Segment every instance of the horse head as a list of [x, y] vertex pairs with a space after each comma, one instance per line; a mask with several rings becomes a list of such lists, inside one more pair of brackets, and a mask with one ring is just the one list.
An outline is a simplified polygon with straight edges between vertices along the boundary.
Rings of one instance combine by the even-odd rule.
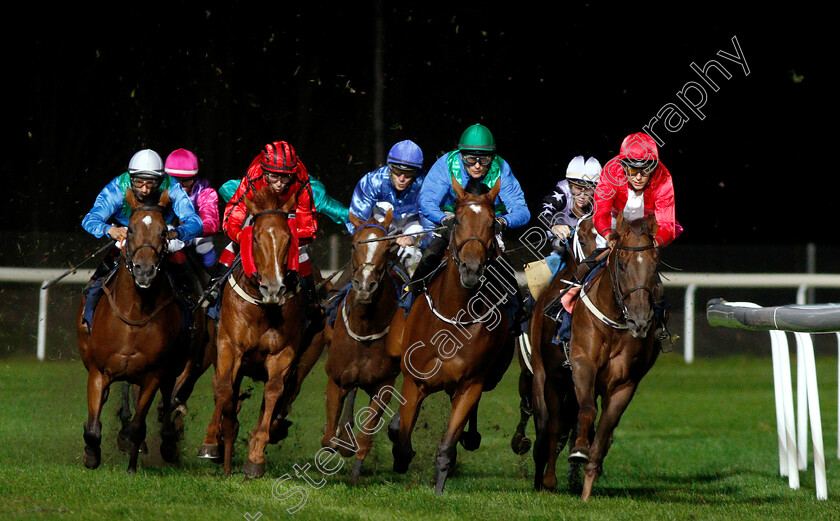
[[245, 204], [252, 216], [251, 249], [256, 272], [253, 276], [256, 280], [263, 304], [278, 304], [288, 290], [284, 282], [288, 265], [288, 258], [292, 237], [288, 220], [290, 211], [294, 208], [296, 201], [295, 195], [283, 202], [280, 195], [270, 188], [264, 188], [255, 194], [253, 200], [244, 197]]
[[653, 292], [656, 282], [658, 266], [658, 253], [654, 239], [657, 229], [655, 218], [651, 216], [633, 221], [625, 221], [622, 214], [618, 214], [616, 227], [619, 239], [612, 245], [611, 262], [611, 275], [613, 291], [625, 318], [629, 331], [634, 338], [644, 338], [653, 324]]
[[[473, 289], [479, 285], [487, 262], [498, 253], [498, 247], [495, 241], [495, 223], [494, 202], [500, 190], [500, 178], [489, 191], [481, 194], [473, 193], [464, 189], [453, 176], [452, 186], [457, 198], [455, 206], [455, 226], [451, 235], [449, 245], [450, 255], [459, 271], [461, 285], [467, 289]], [[483, 184], [478, 187], [486, 188]]]
[[352, 246], [351, 263], [353, 276], [352, 281], [352, 287], [355, 292], [355, 303], [361, 305], [367, 305], [371, 303], [376, 292], [381, 286], [381, 282], [388, 269], [388, 260], [391, 256], [390, 247], [394, 240], [374, 240], [387, 236], [393, 213], [393, 209], [388, 209], [384, 219], [381, 223], [372, 216], [369, 220], [363, 222], [350, 212], [349, 219], [355, 227]]
[[126, 200], [132, 212], [127, 228], [126, 240], [121, 255], [127, 270], [133, 276], [136, 286], [142, 289], [148, 289], [158, 272], [167, 252], [167, 227], [163, 212], [171, 205], [169, 195], [167, 191], [161, 195], [157, 204], [142, 204], [136, 199], [132, 190], [126, 190]]

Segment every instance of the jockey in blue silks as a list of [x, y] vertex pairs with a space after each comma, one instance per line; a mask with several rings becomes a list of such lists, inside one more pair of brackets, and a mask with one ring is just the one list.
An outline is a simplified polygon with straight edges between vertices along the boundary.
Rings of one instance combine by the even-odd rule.
[[[349, 212], [363, 222], [372, 218], [382, 221], [388, 210], [392, 210], [392, 221], [387, 231], [388, 235], [394, 235], [418, 233], [424, 230], [419, 213], [419, 194], [427, 172], [423, 167], [423, 153], [419, 146], [411, 140], [404, 140], [393, 145], [388, 154], [386, 164], [364, 175], [356, 185], [352, 197]], [[410, 275], [421, 255], [418, 244], [421, 239], [421, 234], [394, 239], [398, 248], [397, 255]], [[352, 269], [345, 269], [335, 284], [327, 306], [330, 312], [341, 299], [336, 297], [343, 294], [348, 290]], [[355, 227], [349, 220], [344, 224], [351, 235], [355, 233]]]
[[[523, 227], [530, 221], [530, 214], [521, 185], [512, 172], [509, 164], [497, 154], [495, 140], [489, 129], [481, 124], [476, 124], [467, 128], [461, 135], [457, 149], [444, 154], [434, 163], [425, 179], [420, 196], [420, 208], [424, 229], [429, 230], [444, 225], [447, 229], [426, 237], [421, 245], [425, 250], [407, 288], [416, 296], [422, 288], [422, 280], [432, 274], [441, 263], [449, 242], [450, 231], [454, 223], [454, 205], [456, 198], [452, 185], [453, 177], [467, 190], [475, 193], [488, 192], [500, 179], [501, 185], [495, 205], [497, 240], [503, 252], [502, 231]], [[509, 265], [497, 270], [505, 276], [505, 285], [515, 288], [513, 303], [518, 310], [522, 310], [522, 300], [513, 268]], [[507, 263], [502, 257], [498, 262]]]
[[92, 276], [91, 281], [99, 279], [109, 273], [115, 266], [121, 244], [125, 240], [131, 212], [125, 198], [127, 190], [131, 189], [140, 204], [156, 204], [162, 191], [168, 191], [171, 203], [164, 215], [167, 222], [171, 223], [178, 219], [177, 226], [171, 226], [168, 235], [169, 251], [176, 251], [182, 248], [186, 242], [200, 235], [203, 228], [201, 219], [195, 210], [192, 203], [180, 184], [164, 172], [164, 163], [155, 151], [147, 149], [136, 152], [129, 162], [127, 171], [110, 181], [98, 195], [92, 208], [82, 221], [82, 227], [93, 236], [99, 238], [107, 236], [114, 240], [117, 246], [110, 251]]

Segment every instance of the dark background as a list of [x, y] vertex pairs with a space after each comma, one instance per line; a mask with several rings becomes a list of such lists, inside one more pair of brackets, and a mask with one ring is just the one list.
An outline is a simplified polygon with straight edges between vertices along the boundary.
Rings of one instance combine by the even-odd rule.
[[[603, 164], [616, 154], [623, 136], [640, 130], [666, 103], [675, 103], [691, 117], [679, 132], [669, 133], [658, 123], [662, 159], [674, 176], [678, 219], [686, 229], [680, 244], [833, 244], [836, 174], [831, 166], [835, 120], [833, 35], [827, 14], [799, 2], [771, 12], [767, 4], [705, 3], [675, 9], [674, 4], [567, 2], [548, 8], [529, 3], [466, 7], [457, 3], [381, 2], [250, 4], [229, 1], [219, 8], [196, 8], [183, 2], [106, 8], [25, 6], [20, 14], [6, 14], [3, 33], [4, 160], [0, 165], [6, 195], [0, 231], [16, 234], [80, 233], [80, 222], [104, 184], [123, 171], [133, 152], [149, 146], [163, 157], [179, 146], [193, 150], [200, 158], [200, 173], [218, 187], [224, 180], [242, 176], [249, 162], [269, 140], [291, 141], [312, 175], [324, 181], [329, 193], [347, 205], [357, 179], [383, 162], [383, 153], [397, 140], [413, 139], [423, 148], [427, 164], [454, 147], [463, 128], [480, 121], [495, 133], [498, 149], [521, 182], [533, 215], [539, 210], [539, 200], [562, 176], [574, 155], [596, 156]], [[703, 65], [715, 58], [733, 75], [730, 80], [717, 75], [718, 93], [708, 88], [703, 120], [693, 116], [675, 95], [688, 81], [699, 81], [689, 64]], [[720, 50], [734, 54], [733, 37], [737, 37], [751, 73], [715, 54]], [[381, 51], [382, 118], [376, 110], [376, 54]]]

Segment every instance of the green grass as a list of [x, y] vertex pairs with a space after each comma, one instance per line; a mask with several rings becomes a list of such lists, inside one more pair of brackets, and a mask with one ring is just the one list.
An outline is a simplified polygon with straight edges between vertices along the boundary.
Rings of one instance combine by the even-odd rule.
[[[116, 449], [118, 388], [114, 388], [103, 415], [103, 459], [101, 467], [93, 472], [82, 467], [82, 424], [86, 419], [85, 372], [80, 361], [39, 362], [28, 358], [0, 359], [0, 519], [29, 519], [236, 520], [262, 513], [262, 520], [289, 519], [431, 520], [444, 519], [720, 519], [837, 519], [840, 508], [840, 466], [837, 461], [837, 358], [820, 358], [818, 368], [827, 467], [829, 500], [815, 500], [813, 463], [800, 475], [801, 489], [792, 491], [779, 475], [770, 358], [726, 358], [701, 360], [687, 366], [677, 354], [663, 355], [643, 382], [622, 421], [591, 500], [584, 504], [562, 488], [558, 493], [537, 493], [532, 490], [533, 462], [530, 454], [520, 457], [510, 452], [509, 441], [518, 420], [517, 367], [515, 363], [497, 389], [483, 396], [480, 411], [481, 448], [473, 453], [459, 449], [459, 463], [442, 496], [433, 495], [434, 453], [443, 431], [449, 408], [442, 394], [427, 398], [413, 438], [417, 456], [404, 476], [391, 472], [390, 444], [384, 431], [378, 433], [358, 486], [348, 484], [350, 458], [337, 474], [324, 477], [312, 467], [324, 423], [324, 362], [312, 371], [289, 418], [295, 421], [288, 439], [268, 449], [268, 474], [261, 480], [244, 481], [241, 471], [248, 435], [256, 419], [258, 399], [248, 400], [243, 408], [233, 477], [222, 478], [220, 466], [194, 457], [213, 408], [209, 374], [203, 377], [191, 401], [180, 466], [164, 464], [158, 454], [157, 424], [149, 423], [149, 454], [141, 456], [137, 475], [126, 475], [127, 457]], [[299, 496], [284, 501], [274, 498], [305, 489], [307, 501], [294, 515], [287, 513]], [[295, 476], [294, 466], [302, 467], [310, 463], [309, 476], [324, 483], [317, 489]], [[278, 479], [287, 473], [293, 478], [281, 484]]]

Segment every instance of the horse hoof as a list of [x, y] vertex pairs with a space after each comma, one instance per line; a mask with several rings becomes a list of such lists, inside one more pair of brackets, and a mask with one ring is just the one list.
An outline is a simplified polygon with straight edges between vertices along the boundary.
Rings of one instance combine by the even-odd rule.
[[511, 448], [514, 453], [518, 455], [522, 455], [526, 454], [530, 451], [532, 444], [530, 439], [523, 435], [516, 434], [511, 441]]
[[249, 460], [247, 460], [244, 465], [243, 471], [246, 477], [252, 479], [258, 479], [263, 477], [266, 471], [265, 467], [265, 463], [259, 464], [254, 463]]
[[203, 444], [205, 445], [201, 445], [198, 451], [197, 457], [201, 459], [217, 459], [221, 458], [221, 452], [218, 445]]
[[447, 472], [443, 471], [438, 471], [437, 473], [435, 491], [435, 495], [441, 495], [444, 490], [447, 477]]
[[92, 470], [98, 468], [100, 464], [101, 460], [101, 449], [98, 447], [86, 446], [84, 450], [84, 454], [83, 461], [85, 467]]
[[568, 461], [573, 464], [580, 464], [589, 462], [588, 449], [576, 447], [569, 452]]
[[480, 446], [481, 442], [481, 434], [477, 432], [464, 432], [459, 440], [461, 444], [466, 450], [471, 451], [477, 450]]

